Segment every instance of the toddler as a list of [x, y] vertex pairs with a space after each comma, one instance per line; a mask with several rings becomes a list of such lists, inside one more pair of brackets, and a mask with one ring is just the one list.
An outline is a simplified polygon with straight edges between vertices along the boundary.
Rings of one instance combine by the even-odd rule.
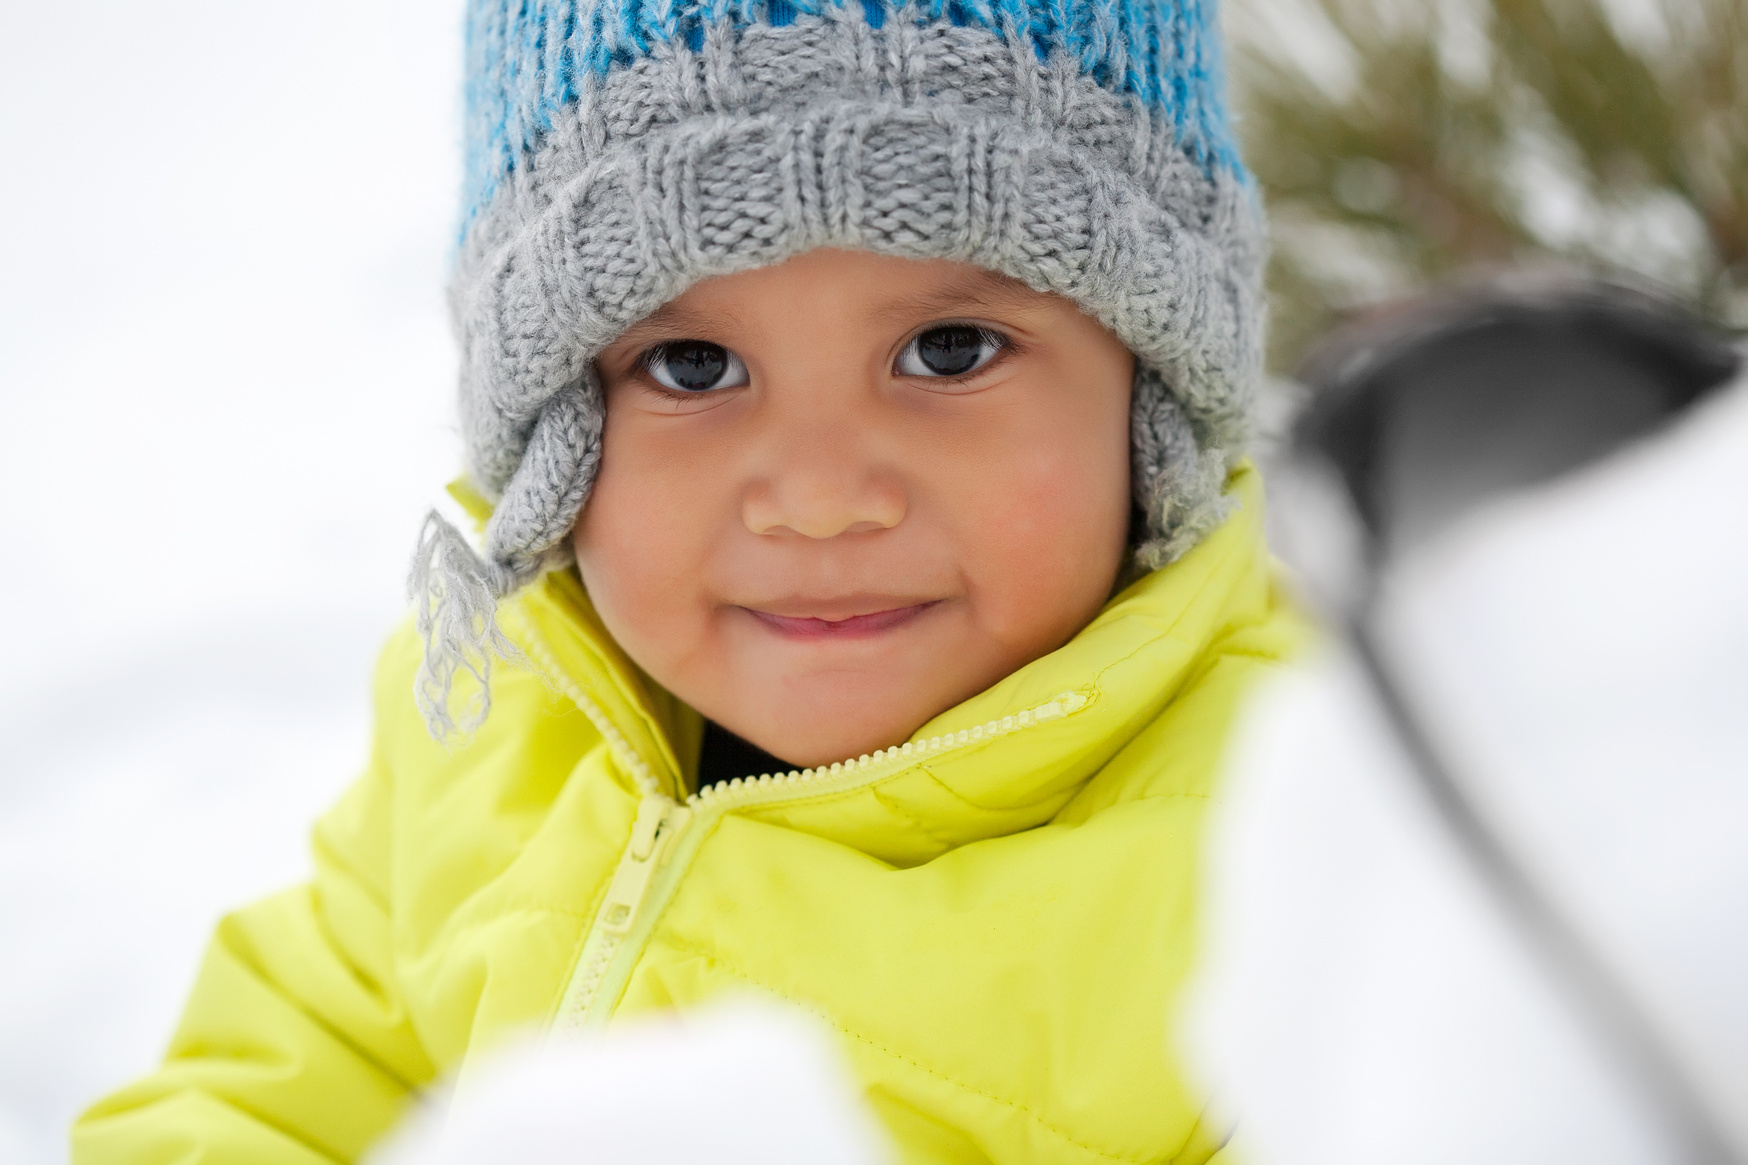
[[1175, 995], [1191, 961], [1200, 826], [1238, 699], [1295, 636], [1271, 586], [1256, 476], [1241, 457], [1260, 353], [1260, 211], [1230, 140], [1209, 0], [649, 3], [471, 0], [468, 18], [468, 206], [452, 287], [468, 474], [451, 490], [480, 524], [479, 546], [433, 516], [414, 565], [415, 622], [388, 644], [378, 673], [376, 742], [364, 777], [316, 829], [314, 880], [222, 922], [162, 1068], [87, 1112], [75, 1134], [76, 1161], [351, 1162], [393, 1124], [411, 1095], [529, 1027], [568, 1032], [739, 991], [792, 1002], [833, 1024], [868, 1100], [904, 1159], [921, 1162], [1207, 1161], [1223, 1143], [1170, 1049]]

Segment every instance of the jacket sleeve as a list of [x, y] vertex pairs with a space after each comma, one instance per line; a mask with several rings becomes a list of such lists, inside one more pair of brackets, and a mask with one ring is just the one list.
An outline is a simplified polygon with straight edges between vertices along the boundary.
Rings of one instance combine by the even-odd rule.
[[293, 1165], [352, 1161], [393, 1124], [411, 1094], [435, 1075], [397, 988], [390, 938], [389, 884], [392, 782], [379, 745], [368, 771], [315, 829], [313, 881], [234, 913], [220, 923], [160, 1069], [92, 1106], [73, 1128], [74, 1165], [234, 1163]]

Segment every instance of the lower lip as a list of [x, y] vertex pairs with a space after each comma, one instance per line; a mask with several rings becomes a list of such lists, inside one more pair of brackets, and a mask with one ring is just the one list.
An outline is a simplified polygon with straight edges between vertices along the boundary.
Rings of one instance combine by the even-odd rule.
[[760, 622], [786, 636], [801, 639], [828, 640], [870, 637], [905, 625], [936, 605], [935, 601], [835, 620], [789, 617], [746, 608]]

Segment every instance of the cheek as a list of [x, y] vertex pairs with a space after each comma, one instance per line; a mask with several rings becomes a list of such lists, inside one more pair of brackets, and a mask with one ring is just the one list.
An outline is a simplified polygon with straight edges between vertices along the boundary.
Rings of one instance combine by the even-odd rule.
[[708, 540], [694, 476], [676, 471], [687, 461], [642, 448], [636, 434], [609, 434], [596, 480], [572, 537], [579, 569], [594, 605], [615, 640], [648, 672], [663, 675], [698, 641], [705, 612], [696, 583]]
[[997, 638], [1024, 648], [1055, 645], [1080, 626], [1105, 602], [1125, 554], [1130, 507], [1130, 484], [1127, 410], [1113, 407], [1088, 416], [1058, 417], [1056, 422], [1008, 432], [999, 446], [990, 448], [987, 466], [964, 466], [956, 496], [963, 500], [955, 521], [965, 553], [965, 567], [979, 621]]

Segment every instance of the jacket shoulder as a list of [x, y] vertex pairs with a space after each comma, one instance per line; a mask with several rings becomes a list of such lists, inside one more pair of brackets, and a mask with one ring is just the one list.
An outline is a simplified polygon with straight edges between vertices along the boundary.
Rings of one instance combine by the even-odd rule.
[[[395, 774], [397, 784], [443, 783], [466, 773], [487, 770], [505, 772], [518, 768], [543, 770], [559, 763], [567, 770], [582, 753], [599, 743], [601, 735], [576, 706], [523, 660], [493, 658], [488, 672], [490, 697], [488, 713], [478, 728], [439, 741], [432, 736], [414, 695], [424, 657], [424, 641], [409, 617], [392, 632], [379, 655], [373, 683], [375, 717], [373, 762]], [[482, 697], [480, 685], [466, 673], [456, 676], [452, 701], [459, 718]]]
[[1230, 622], [1215, 636], [1152, 721], [1118, 752], [1055, 819], [1062, 823], [1074, 823], [1119, 803], [1155, 799], [1203, 803], [1218, 794], [1219, 781], [1235, 733], [1243, 730], [1243, 710], [1254, 690], [1302, 652], [1313, 634], [1304, 616], [1286, 599], [1276, 579], [1268, 578], [1254, 608]]

